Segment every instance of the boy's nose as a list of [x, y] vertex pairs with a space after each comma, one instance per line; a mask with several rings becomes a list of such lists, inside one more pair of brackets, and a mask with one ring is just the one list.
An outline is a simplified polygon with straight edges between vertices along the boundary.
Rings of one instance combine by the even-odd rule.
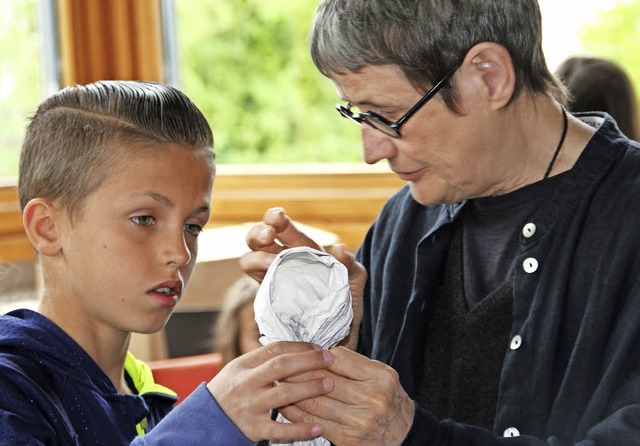
[[174, 264], [180, 267], [187, 265], [191, 260], [192, 255], [183, 232], [181, 231], [180, 235], [173, 237], [170, 243], [167, 243], [165, 255], [167, 264]]

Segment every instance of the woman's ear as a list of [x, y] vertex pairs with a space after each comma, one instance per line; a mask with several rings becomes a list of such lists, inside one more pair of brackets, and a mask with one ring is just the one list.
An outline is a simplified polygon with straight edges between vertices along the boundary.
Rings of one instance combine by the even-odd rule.
[[480, 89], [480, 93], [492, 109], [498, 109], [507, 105], [513, 97], [516, 81], [512, 59], [507, 49], [502, 45], [491, 42], [483, 42], [472, 47], [466, 55], [463, 62], [464, 70], [470, 84]]
[[29, 201], [23, 210], [22, 219], [26, 234], [33, 247], [39, 254], [47, 256], [56, 256], [63, 250], [60, 242], [59, 225], [60, 212], [65, 212], [56, 205], [45, 199], [40, 198], [36, 198]]

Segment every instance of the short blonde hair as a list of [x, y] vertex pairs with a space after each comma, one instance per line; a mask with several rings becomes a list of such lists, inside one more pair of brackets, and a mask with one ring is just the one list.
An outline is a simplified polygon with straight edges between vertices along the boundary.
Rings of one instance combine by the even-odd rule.
[[65, 88], [47, 98], [40, 104], [27, 129], [20, 157], [19, 180], [20, 205], [23, 210], [30, 199], [37, 198], [59, 200], [73, 218], [79, 213], [86, 198], [101, 185], [111, 170], [120, 162], [126, 162], [127, 157], [133, 150], [161, 150], [171, 144], [179, 144], [191, 150], [202, 152], [214, 175], [213, 136], [210, 126], [196, 105], [180, 91], [168, 85], [141, 81], [100, 81], [95, 83]]

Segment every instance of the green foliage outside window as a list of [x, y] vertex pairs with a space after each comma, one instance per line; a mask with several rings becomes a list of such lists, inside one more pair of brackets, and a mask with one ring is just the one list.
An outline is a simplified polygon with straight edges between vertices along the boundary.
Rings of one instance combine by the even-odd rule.
[[17, 176], [19, 151], [29, 116], [33, 114], [42, 94], [41, 67], [38, 41], [37, 0], [0, 0], [0, 177]]
[[602, 11], [595, 23], [586, 25], [580, 30], [579, 37], [583, 48], [586, 53], [614, 60], [623, 66], [633, 81], [637, 95], [640, 95], [640, 0], [618, 0], [614, 9]]
[[[307, 35], [317, 2], [307, 1], [272, 0], [267, 2], [260, 0], [175, 0], [178, 18], [178, 39], [181, 52], [182, 87], [203, 110], [213, 126], [219, 163], [356, 161], [360, 160], [359, 130], [351, 123], [339, 117], [333, 108], [337, 98], [333, 84], [316, 71], [308, 55]], [[614, 9], [600, 13], [600, 20], [582, 28], [580, 35], [585, 53], [617, 60], [631, 73], [635, 86], [640, 86], [640, 9], [640, 0], [620, 0]]]
[[[310, 162], [360, 162], [359, 128], [338, 115], [334, 108], [338, 98], [332, 83], [317, 72], [308, 55], [307, 36], [317, 2], [281, 0], [174, 0], [178, 19], [177, 25], [180, 60], [181, 86], [205, 113], [213, 126], [219, 163]], [[38, 0], [0, 0], [0, 177], [17, 175], [18, 156], [24, 129], [42, 96], [42, 76], [37, 15]], [[619, 0], [616, 7], [601, 14], [597, 22], [583, 27], [580, 34], [584, 52], [616, 60], [627, 69], [640, 93], [640, 0]]]
[[360, 162], [359, 128], [338, 115], [334, 108], [338, 98], [332, 82], [317, 72], [308, 53], [307, 36], [316, 4], [312, 1], [271, 0], [175, 0], [181, 72], [181, 87], [203, 111], [213, 127], [217, 157], [219, 163], [290, 162]]

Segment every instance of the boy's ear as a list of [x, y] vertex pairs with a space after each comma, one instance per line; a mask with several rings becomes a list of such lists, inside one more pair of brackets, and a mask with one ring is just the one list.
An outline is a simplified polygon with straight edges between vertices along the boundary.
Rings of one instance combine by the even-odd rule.
[[512, 98], [515, 90], [516, 79], [512, 59], [507, 49], [502, 45], [491, 42], [483, 42], [472, 47], [466, 55], [463, 63], [466, 75], [470, 77], [470, 84], [480, 89], [481, 94], [492, 109], [498, 109], [507, 105]]
[[60, 221], [60, 212], [65, 212], [56, 205], [45, 199], [40, 198], [36, 198], [29, 201], [25, 207], [22, 216], [23, 224], [27, 236], [35, 250], [40, 254], [47, 256], [56, 256], [61, 252], [62, 248], [60, 241], [59, 225]]

